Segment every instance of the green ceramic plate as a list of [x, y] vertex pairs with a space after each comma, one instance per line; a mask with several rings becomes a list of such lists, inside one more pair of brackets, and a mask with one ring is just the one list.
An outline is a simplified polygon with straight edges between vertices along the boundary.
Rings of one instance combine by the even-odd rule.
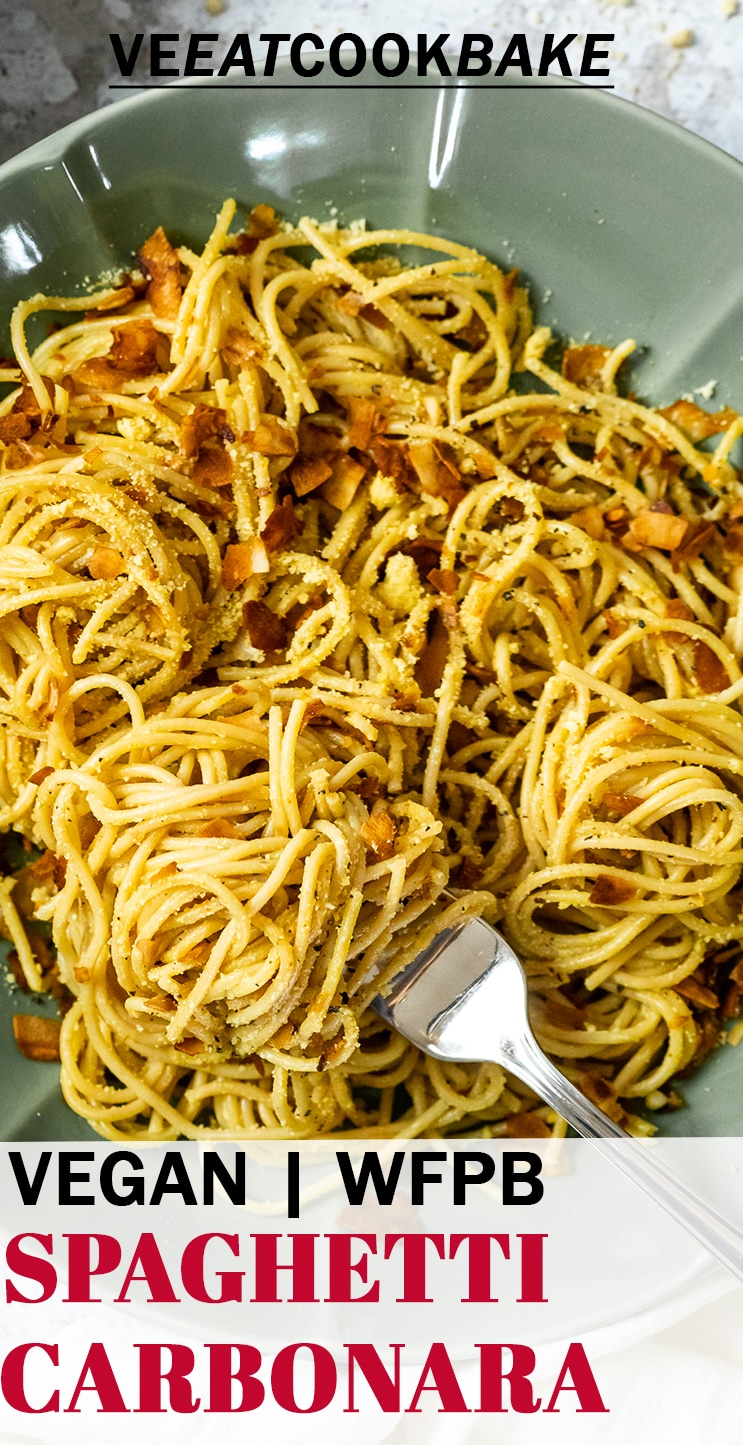
[[[266, 200], [289, 217], [306, 214], [447, 233], [523, 270], [539, 317], [567, 335], [615, 342], [631, 334], [642, 348], [633, 384], [657, 405], [715, 380], [715, 402], [743, 405], [743, 168], [720, 151], [649, 113], [594, 90], [529, 85], [501, 91], [483, 86], [443, 90], [425, 85], [405, 90], [391, 83], [384, 91], [339, 90], [197, 87], [169, 88], [126, 100], [71, 126], [0, 168], [0, 352], [8, 350], [7, 321], [14, 300], [38, 291], [69, 292], [111, 267], [129, 264], [133, 251], [159, 222], [177, 241], [203, 243], [222, 198], [233, 194], [244, 206]], [[28, 1063], [15, 1051], [10, 1027], [11, 989], [0, 987], [0, 1061], [4, 1106], [0, 1135], [5, 1139], [81, 1139], [91, 1133], [61, 1102], [55, 1066]], [[743, 1134], [743, 1051], [722, 1047], [684, 1089], [690, 1107], [658, 1121], [663, 1131], [684, 1134]]]

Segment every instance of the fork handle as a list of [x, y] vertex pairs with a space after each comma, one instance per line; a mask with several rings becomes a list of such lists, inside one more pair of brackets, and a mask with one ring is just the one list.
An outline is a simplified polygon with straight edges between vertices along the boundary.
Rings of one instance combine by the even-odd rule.
[[663, 1208], [739, 1279], [743, 1281], [743, 1232], [699, 1196], [649, 1152], [645, 1143], [633, 1139], [581, 1094], [549, 1060], [532, 1037], [525, 1034], [514, 1044], [502, 1042], [500, 1062], [531, 1088], [552, 1107], [580, 1134], [591, 1141], [610, 1162]]

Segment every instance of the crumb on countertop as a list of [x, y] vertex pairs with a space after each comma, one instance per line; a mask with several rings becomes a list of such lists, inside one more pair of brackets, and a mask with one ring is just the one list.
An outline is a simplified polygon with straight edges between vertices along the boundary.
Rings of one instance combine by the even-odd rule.
[[694, 44], [694, 32], [688, 28], [683, 28], [673, 34], [668, 40], [668, 44], [675, 49], [684, 49], [689, 47]]

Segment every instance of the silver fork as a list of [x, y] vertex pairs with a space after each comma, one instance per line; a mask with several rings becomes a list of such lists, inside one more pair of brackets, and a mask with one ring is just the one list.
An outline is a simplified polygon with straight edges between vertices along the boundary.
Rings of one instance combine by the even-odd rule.
[[374, 999], [373, 1008], [396, 1030], [433, 1058], [461, 1062], [497, 1062], [525, 1083], [636, 1184], [663, 1207], [738, 1278], [743, 1280], [743, 1232], [651, 1155], [644, 1144], [632, 1138], [581, 1094], [547, 1058], [534, 1038], [528, 1018], [526, 982], [522, 966], [510, 946], [496, 930], [479, 918], [467, 918], [443, 930], [393, 981], [385, 996]]

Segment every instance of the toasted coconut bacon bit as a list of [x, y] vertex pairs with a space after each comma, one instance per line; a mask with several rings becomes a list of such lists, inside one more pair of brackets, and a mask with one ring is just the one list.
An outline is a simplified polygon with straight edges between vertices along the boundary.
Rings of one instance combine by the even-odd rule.
[[282, 551], [300, 530], [298, 521], [291, 498], [287, 496], [283, 499], [282, 503], [271, 512], [261, 533], [261, 539], [268, 553]]
[[344, 454], [339, 454], [330, 461], [332, 476], [321, 486], [321, 496], [340, 510], [344, 510], [353, 501], [366, 470], [363, 464]]
[[225, 410], [198, 403], [181, 423], [181, 446], [186, 457], [197, 456], [204, 444], [214, 438], [231, 442], [235, 440], [234, 434], [228, 424]]
[[663, 511], [658, 506], [641, 510], [631, 521], [628, 530], [623, 539], [623, 545], [629, 550], [639, 551], [646, 547], [672, 552], [679, 548], [686, 536], [689, 524], [684, 518], [675, 515], [663, 505]]
[[46, 850], [34, 863], [28, 865], [26, 872], [39, 884], [53, 882], [57, 889], [61, 889], [65, 884], [67, 864], [65, 859], [56, 855], [50, 850]]
[[273, 208], [262, 203], [255, 206], [249, 214], [247, 233], [243, 232], [236, 237], [236, 244], [239, 254], [249, 254], [255, 250], [261, 240], [276, 233], [278, 229], [278, 221]]
[[222, 566], [222, 581], [226, 591], [234, 591], [252, 576], [268, 572], [269, 564], [264, 543], [257, 538], [245, 543], [229, 544], [225, 550]]
[[195, 1037], [188, 1037], [176, 1043], [175, 1046], [176, 1050], [190, 1056], [198, 1055], [205, 1052], [206, 1046], [203, 1041]]
[[729, 1020], [739, 1017], [741, 1012], [741, 996], [743, 992], [743, 964], [739, 962], [731, 969], [722, 1009], [722, 1019]]
[[392, 856], [394, 851], [397, 832], [397, 825], [395, 820], [383, 805], [376, 805], [370, 817], [361, 826], [359, 834], [380, 860], [384, 860]]
[[275, 416], [265, 415], [254, 431], [245, 431], [241, 440], [252, 450], [265, 457], [294, 457], [297, 450], [297, 443], [293, 434]]
[[289, 475], [292, 486], [297, 497], [301, 497], [317, 489], [332, 476], [332, 467], [325, 461], [320, 458], [309, 458], [299, 457], [293, 464], [289, 470]]
[[101, 546], [95, 548], [89, 559], [87, 566], [91, 577], [95, 580], [113, 580], [125, 571], [125, 562], [120, 552], [112, 547]]
[[428, 580], [435, 589], [443, 595], [452, 596], [456, 593], [459, 579], [455, 571], [443, 569], [433, 568], [428, 574]]
[[[672, 598], [667, 601], [665, 605], [665, 613], [666, 617], [689, 621], [694, 621], [694, 614], [691, 608], [680, 598]], [[685, 634], [678, 634], [682, 636]]]
[[693, 442], [695, 443], [725, 431], [737, 419], [738, 413], [726, 407], [714, 415], [706, 412], [695, 403], [684, 400], [678, 400], [668, 407], [660, 409], [659, 414], [669, 420]]
[[191, 473], [191, 480], [198, 486], [216, 488], [231, 486], [234, 471], [232, 459], [228, 452], [220, 445], [208, 444], [201, 448]]
[[551, 1138], [552, 1131], [545, 1121], [536, 1112], [521, 1112], [509, 1116], [505, 1122], [505, 1137], [510, 1138]]
[[379, 426], [380, 416], [374, 403], [371, 399], [350, 396], [345, 399], [349, 418], [348, 445], [353, 448], [364, 451], [369, 447], [372, 437]]
[[604, 791], [602, 799], [602, 803], [610, 810], [623, 816], [627, 815], [644, 802], [640, 797], [629, 794]]
[[243, 620], [252, 645], [260, 649], [265, 653], [278, 651], [285, 648], [287, 639], [287, 629], [284, 620], [272, 611], [263, 601], [250, 600], [245, 603], [243, 610]]
[[608, 1082], [599, 1075], [582, 1071], [577, 1081], [581, 1090], [587, 1098], [593, 1102], [610, 1118], [625, 1128], [629, 1117], [618, 1099], [614, 1090]]
[[715, 992], [693, 976], [690, 976], [675, 985], [675, 991], [698, 1007], [705, 1009], [716, 1009], [720, 1007], [720, 1002]]
[[16, 1044], [21, 1053], [28, 1059], [33, 1061], [56, 1062], [60, 1061], [60, 1033], [61, 1025], [59, 1021], [34, 1015], [22, 1014], [14, 1014], [13, 1019], [13, 1030]]
[[718, 693], [730, 686], [731, 680], [722, 662], [715, 651], [704, 640], [698, 639], [694, 645], [694, 675], [702, 691], [706, 694]]
[[606, 532], [603, 515], [599, 507], [595, 505], [588, 505], [569, 516], [568, 520], [574, 525], [579, 527], [590, 536], [593, 540], [600, 541], [604, 539]]
[[238, 829], [226, 819], [217, 818], [208, 821], [198, 829], [198, 836], [208, 838], [222, 838], [243, 841], [243, 836]]
[[450, 651], [450, 640], [448, 631], [441, 618], [437, 617], [433, 631], [424, 648], [415, 667], [415, 679], [424, 697], [433, 697], [441, 682]]
[[679, 565], [694, 560], [713, 542], [719, 539], [720, 534], [715, 524], [701, 519], [688, 524], [687, 532], [679, 546], [673, 550], [672, 559], [674, 570], [678, 570]]
[[322, 1072], [343, 1062], [349, 1055], [353, 1047], [342, 1033], [327, 1044], [323, 1050], [318, 1065], [318, 1071]]
[[636, 887], [625, 879], [606, 874], [599, 874], [589, 895], [589, 902], [596, 905], [605, 906], [620, 906], [631, 900], [636, 895]]
[[166, 362], [169, 349], [167, 339], [162, 336], [148, 319], [133, 321], [112, 330], [112, 344], [107, 355], [92, 358], [78, 366], [73, 375], [76, 384], [102, 390], [117, 389], [122, 381], [145, 378], [160, 371]]
[[30, 777], [28, 781], [38, 786], [54, 773], [55, 769], [51, 765], [47, 765], [35, 771]]
[[32, 433], [33, 427], [32, 422], [25, 412], [11, 412], [4, 417], [0, 418], [0, 442], [6, 444], [27, 439]]
[[138, 253], [138, 259], [143, 270], [150, 279], [146, 295], [155, 315], [172, 320], [177, 317], [182, 297], [181, 264], [161, 225], [148, 239]]
[[601, 385], [603, 368], [611, 352], [610, 348], [599, 345], [587, 345], [568, 348], [564, 353], [562, 365], [562, 374], [568, 381], [585, 387], [589, 390], [601, 390]]
[[726, 556], [735, 561], [743, 560], [743, 518], [733, 518], [728, 526], [723, 543], [723, 549]]
[[443, 497], [452, 511], [463, 498], [465, 493], [461, 483], [461, 475], [455, 465], [445, 458], [437, 444], [429, 441], [413, 441], [408, 448], [408, 455], [423, 492], [434, 496]]

